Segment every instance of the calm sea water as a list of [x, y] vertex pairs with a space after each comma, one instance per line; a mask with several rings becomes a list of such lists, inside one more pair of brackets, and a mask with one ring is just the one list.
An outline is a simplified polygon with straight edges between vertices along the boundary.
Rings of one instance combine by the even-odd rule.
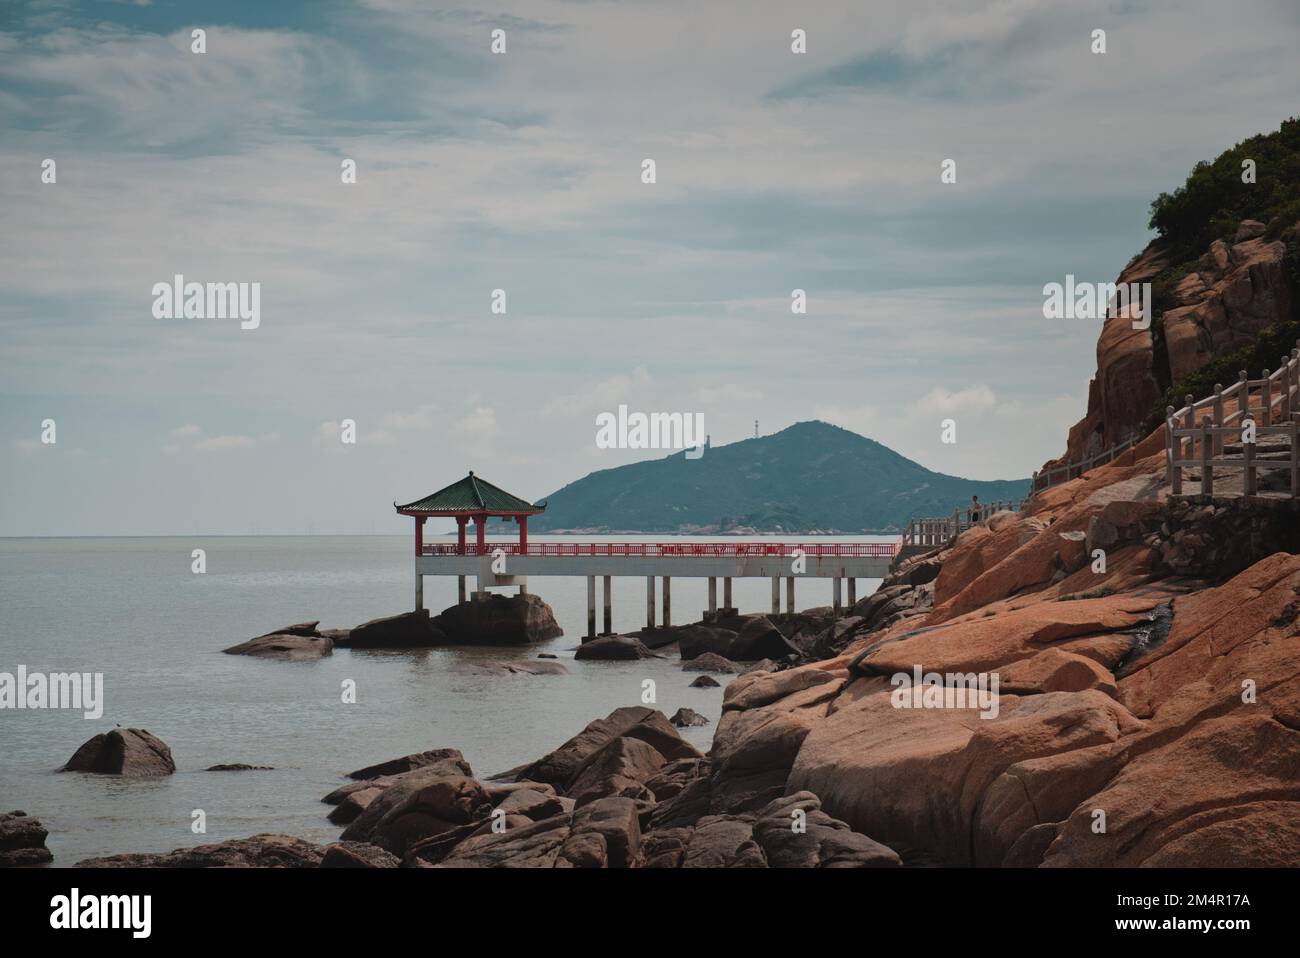
[[[323, 627], [345, 627], [413, 607], [413, 561], [410, 537], [317, 537], [0, 539], [0, 671], [103, 672], [105, 685], [103, 717], [92, 721], [73, 710], [0, 710], [0, 811], [22, 809], [44, 822], [57, 867], [102, 854], [159, 851], [273, 830], [324, 843], [338, 838], [320, 798], [341, 783], [346, 772], [388, 758], [435, 747], [459, 747], [478, 775], [486, 776], [534, 759], [617, 707], [641, 704], [641, 682], [655, 679], [658, 707], [669, 714], [684, 705], [718, 721], [722, 689], [692, 689], [675, 656], [638, 662], [576, 662], [571, 651], [586, 629], [586, 579], [531, 576], [529, 589], [550, 603], [567, 635], [537, 646], [392, 652], [339, 650], [319, 662], [293, 663], [224, 655], [220, 649], [293, 622], [320, 618]], [[178, 773], [157, 781], [55, 772], [85, 740], [116, 725], [146, 728], [171, 746]], [[645, 624], [644, 578], [614, 579], [614, 629], [627, 632]], [[557, 654], [571, 675], [487, 675], [471, 668], [476, 662], [533, 659], [541, 651]], [[694, 621], [707, 604], [706, 579], [673, 580], [673, 622]], [[733, 599], [742, 610], [765, 611], [771, 599], [768, 579], [736, 579]], [[435, 612], [455, 602], [455, 578], [426, 577], [426, 604]], [[796, 602], [800, 608], [830, 604], [830, 581], [800, 582]], [[206, 772], [217, 763], [272, 765], [274, 771]], [[682, 733], [702, 751], [710, 746], [713, 724]], [[207, 552], [207, 573], [192, 574], [190, 552], [199, 547]], [[341, 703], [341, 682], [356, 680], [358, 703]], [[192, 812], [206, 812], [207, 834], [191, 832]], [[859, 581], [859, 597], [878, 583]]]

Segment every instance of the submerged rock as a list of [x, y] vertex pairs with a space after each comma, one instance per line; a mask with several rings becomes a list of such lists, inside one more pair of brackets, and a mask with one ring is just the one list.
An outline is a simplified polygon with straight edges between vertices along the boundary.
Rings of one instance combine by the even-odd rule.
[[699, 688], [715, 688], [720, 687], [720, 683], [708, 675], [701, 675], [690, 683], [690, 687]]
[[116, 728], [95, 736], [79, 747], [61, 771], [75, 771], [132, 777], [153, 777], [173, 774], [176, 769], [169, 747], [160, 739], [143, 729]]
[[621, 636], [610, 636], [586, 641], [576, 650], [575, 659], [580, 660], [631, 660], [657, 657], [639, 639]]
[[309, 634], [301, 631], [309, 626], [314, 629], [315, 623], [306, 623], [285, 628], [299, 631], [279, 631], [260, 636], [222, 650], [225, 654], [249, 656], [290, 661], [313, 661], [332, 654], [335, 640], [319, 633]]
[[715, 653], [707, 652], [692, 659], [686, 660], [681, 663], [681, 670], [686, 671], [709, 671], [727, 674], [736, 674], [742, 671], [743, 667]]
[[273, 766], [242, 764], [244, 763], [236, 763], [232, 764], [220, 764], [208, 767], [205, 771], [238, 771], [261, 770], [274, 770]]
[[298, 838], [281, 834], [264, 833], [245, 838], [175, 850], [165, 853], [125, 854], [87, 859], [77, 862], [76, 868], [228, 868], [233, 867], [256, 868], [307, 868], [320, 866], [325, 853], [320, 847]]

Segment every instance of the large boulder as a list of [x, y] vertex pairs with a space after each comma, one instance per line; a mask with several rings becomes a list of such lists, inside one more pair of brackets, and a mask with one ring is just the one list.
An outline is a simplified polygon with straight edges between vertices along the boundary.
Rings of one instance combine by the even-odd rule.
[[737, 636], [736, 632], [731, 630], [709, 625], [693, 625], [681, 627], [676, 630], [680, 655], [683, 661], [693, 660], [708, 655], [726, 659]]
[[754, 616], [742, 627], [729, 647], [725, 657], [734, 661], [746, 662], [764, 659], [776, 660], [798, 652], [798, 647], [792, 643], [767, 616]]
[[[456, 845], [435, 867], [482, 868], [555, 867], [562, 848], [571, 832], [569, 815], [563, 814], [551, 818], [498, 832], [489, 831], [467, 838]], [[408, 858], [408, 865], [414, 863]]]
[[442, 645], [448, 642], [448, 638], [429, 616], [427, 609], [373, 619], [353, 628], [346, 642], [348, 647], [359, 649], [378, 648], [416, 648]]
[[536, 595], [529, 593], [507, 596], [492, 593], [483, 598], [460, 603], [443, 611], [432, 623], [446, 636], [446, 641], [456, 644], [479, 645], [508, 645], [534, 643], [554, 638], [563, 634], [549, 605]]
[[338, 842], [325, 848], [320, 868], [379, 868], [400, 867], [401, 859], [379, 847], [368, 843], [356, 842]]
[[431, 766], [445, 766], [449, 773], [458, 773], [467, 776], [473, 775], [460, 750], [453, 748], [439, 748], [416, 753], [374, 764], [349, 773], [348, 777], [357, 780], [374, 779], [383, 776], [391, 776]]
[[810, 792], [801, 791], [775, 800], [760, 811], [753, 827], [754, 836], [763, 850], [769, 867], [831, 868], [896, 867], [901, 865], [901, 859], [893, 850], [853, 830], [845, 823], [831, 817], [821, 810], [820, 800]]
[[179, 849], [159, 854], [126, 854], [88, 859], [77, 862], [77, 868], [308, 868], [320, 866], [325, 853], [322, 848], [295, 837], [279, 834], [262, 833], [246, 838]]
[[767, 867], [767, 861], [761, 846], [754, 840], [752, 824], [748, 819], [731, 816], [706, 816], [696, 824], [684, 851], [681, 867], [692, 868], [732, 868]]
[[136, 777], [151, 777], [171, 775], [176, 769], [169, 747], [160, 739], [143, 729], [115, 729], [96, 735], [81, 746], [61, 770]]
[[440, 774], [435, 767], [409, 773], [374, 799], [341, 836], [344, 840], [370, 842], [400, 856], [417, 843], [480, 821], [489, 813], [491, 806], [483, 787], [477, 780], [467, 776]]
[[702, 757], [695, 748], [683, 740], [661, 711], [643, 707], [625, 707], [616, 710], [605, 718], [591, 722], [580, 732], [551, 753], [518, 771], [513, 777], [551, 784], [561, 791], [566, 790], [595, 754], [612, 741], [622, 737], [633, 738], [648, 744], [665, 760]]
[[38, 819], [28, 816], [22, 811], [0, 813], [0, 867], [14, 867], [46, 864], [54, 859], [52, 853], [46, 848], [45, 842], [48, 832]]
[[580, 807], [573, 815], [570, 832], [559, 851], [557, 866], [626, 868], [638, 866], [641, 862], [641, 846], [642, 836], [637, 803], [628, 797], [605, 797]]
[[601, 798], [616, 796], [653, 801], [653, 795], [646, 786], [646, 782], [657, 774], [666, 762], [665, 757], [652, 746], [641, 740], [628, 736], [622, 736], [612, 740], [589, 758], [566, 790], [566, 795], [574, 800], [579, 807]]

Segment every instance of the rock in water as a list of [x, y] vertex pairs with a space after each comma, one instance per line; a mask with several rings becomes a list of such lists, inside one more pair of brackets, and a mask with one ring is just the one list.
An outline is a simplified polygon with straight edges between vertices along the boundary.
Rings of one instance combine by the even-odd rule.
[[433, 625], [446, 635], [446, 641], [456, 644], [479, 645], [507, 645], [540, 642], [562, 635], [563, 631], [556, 621], [551, 607], [536, 595], [529, 594], [506, 596], [490, 594], [487, 598], [460, 603], [445, 610], [433, 620]]
[[289, 868], [320, 867], [324, 854], [320, 847], [294, 837], [280, 834], [263, 833], [246, 838], [187, 848], [182, 848], [159, 854], [126, 854], [82, 860], [75, 865], [79, 868], [103, 867], [152, 868], [258, 867], [267, 868]]
[[61, 771], [77, 771], [133, 777], [149, 777], [171, 775], [176, 769], [169, 747], [160, 739], [143, 729], [115, 729], [95, 736], [80, 747]]
[[681, 665], [683, 671], [710, 671], [728, 674], [740, 673], [742, 667], [715, 653], [705, 652], [692, 659], [684, 660]]
[[318, 621], [310, 621], [286, 626], [281, 629], [256, 637], [246, 642], [222, 650], [225, 654], [242, 655], [291, 661], [309, 661], [333, 654], [334, 640], [317, 631]]
[[208, 767], [205, 771], [238, 771], [261, 770], [274, 770], [272, 766], [257, 765], [253, 765], [241, 763], [232, 763], [230, 764], [220, 764]]
[[708, 675], [701, 675], [690, 683], [690, 687], [699, 688], [717, 688], [721, 684]]
[[584, 642], [575, 652], [575, 660], [632, 660], [656, 657], [639, 639], [621, 636], [609, 636]]
[[686, 727], [696, 727], [708, 725], [709, 721], [705, 716], [689, 708], [681, 707], [669, 720], [672, 725], [679, 728]]
[[346, 641], [347, 647], [360, 649], [373, 648], [419, 648], [447, 644], [448, 637], [433, 623], [426, 609], [373, 619], [352, 629]]
[[473, 775], [470, 767], [464, 760], [463, 754], [456, 748], [440, 748], [412, 754], [378, 763], [349, 773], [347, 777], [357, 780], [367, 780], [385, 776], [397, 775], [433, 765], [446, 765], [447, 774]]
[[45, 864], [53, 860], [52, 853], [44, 846], [48, 832], [37, 819], [27, 816], [25, 812], [16, 810], [8, 813], [0, 813], [0, 867], [13, 867]]

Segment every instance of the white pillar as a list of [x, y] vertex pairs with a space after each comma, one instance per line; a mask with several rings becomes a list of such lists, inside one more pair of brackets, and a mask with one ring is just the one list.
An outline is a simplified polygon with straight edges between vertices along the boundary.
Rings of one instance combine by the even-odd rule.
[[603, 634], [608, 635], [612, 635], [612, 608], [611, 585], [611, 576], [605, 575], [603, 578], [603, 598], [604, 602], [603, 611]]
[[647, 629], [655, 629], [655, 581], [654, 576], [647, 576]]
[[466, 576], [462, 575], [458, 575], [458, 602], [463, 604], [466, 600]]
[[732, 577], [724, 577], [724, 589], [723, 608], [729, 610], [733, 608], [732, 601]]
[[415, 611], [419, 612], [424, 610], [423, 580], [423, 575], [417, 572], [415, 575]]
[[667, 628], [671, 626], [671, 578], [668, 576], [663, 576], [663, 627]]
[[708, 613], [716, 613], [717, 609], [717, 577], [711, 576], [708, 579]]
[[591, 639], [595, 637], [596, 610], [595, 603], [596, 596], [595, 575], [587, 575], [587, 626], [586, 639]]
[[780, 576], [773, 576], [771, 579], [771, 610], [772, 614], [779, 614], [780, 608]]
[[842, 580], [840, 576], [833, 577], [833, 613], [837, 616], [841, 614], [842, 607], [841, 592], [841, 586]]
[[847, 579], [848, 589], [847, 602], [850, 608], [856, 605], [856, 577], [850, 577]]
[[795, 610], [795, 577], [791, 576], [786, 578], [786, 609], [787, 613], [793, 613]]

